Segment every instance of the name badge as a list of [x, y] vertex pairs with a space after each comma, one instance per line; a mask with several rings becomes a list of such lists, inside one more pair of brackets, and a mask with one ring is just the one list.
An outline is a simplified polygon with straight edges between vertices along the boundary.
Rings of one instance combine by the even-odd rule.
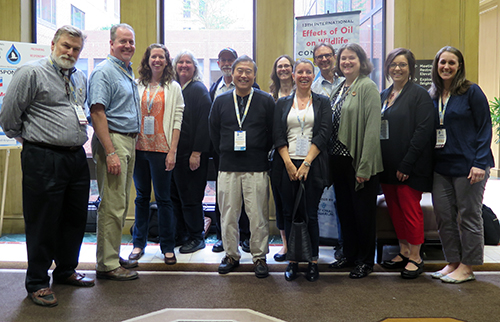
[[154, 131], [155, 125], [155, 120], [154, 116], [145, 116], [144, 119], [144, 134], [147, 135], [154, 135], [155, 133], [155, 129]]
[[310, 148], [310, 142], [308, 136], [302, 135], [298, 135], [296, 141], [296, 150], [295, 154], [298, 156], [307, 156], [308, 153]]
[[83, 107], [75, 104], [72, 104], [78, 118], [79, 124], [83, 125], [87, 125], [88, 123], [88, 121], [84, 112], [84, 111]]
[[380, 140], [388, 140], [389, 138], [389, 124], [388, 120], [384, 119], [382, 120], [381, 121], [380, 138]]
[[442, 148], [445, 146], [446, 140], [446, 129], [437, 129], [436, 132], [436, 143], [435, 148], [438, 149]]
[[234, 151], [246, 151], [246, 131], [235, 131], [234, 134]]

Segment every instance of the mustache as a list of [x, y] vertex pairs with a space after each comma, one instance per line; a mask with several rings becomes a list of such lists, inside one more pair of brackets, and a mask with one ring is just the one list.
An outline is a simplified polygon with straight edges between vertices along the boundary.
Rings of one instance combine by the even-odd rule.
[[66, 54], [62, 54], [64, 55], [60, 55], [59, 58], [65, 59], [70, 61], [72, 62], [76, 62], [76, 59], [75, 58], [70, 56]]

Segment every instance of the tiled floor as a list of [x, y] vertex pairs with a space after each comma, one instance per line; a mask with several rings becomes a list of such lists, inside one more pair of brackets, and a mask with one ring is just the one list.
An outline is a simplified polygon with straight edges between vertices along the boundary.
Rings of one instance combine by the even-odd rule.
[[[25, 243], [18, 240], [23, 240], [22, 237], [5, 235], [0, 238], [0, 261], [26, 261], [27, 259]], [[220, 263], [225, 253], [212, 253], [212, 244], [207, 244], [206, 248], [191, 254], [180, 254], [177, 247], [175, 250], [177, 259], [179, 263]], [[484, 203], [493, 209], [496, 214], [500, 215], [500, 179], [493, 178], [488, 181], [484, 198]], [[80, 262], [85, 263], [95, 263], [96, 246], [92, 235], [87, 235], [81, 249]], [[139, 261], [143, 263], [163, 263], [163, 258], [158, 244], [149, 244], [145, 250], [145, 254]], [[500, 263], [500, 246], [485, 246], [485, 263]], [[334, 252], [332, 247], [321, 246], [319, 263], [330, 263], [334, 261]], [[428, 258], [424, 259], [429, 263], [436, 262], [444, 262], [441, 252], [437, 249], [430, 248], [427, 253]], [[127, 258], [133, 247], [130, 241], [130, 236], [124, 236], [121, 251], [121, 256]], [[271, 244], [269, 254], [267, 258], [268, 263], [275, 263], [273, 255], [281, 249], [280, 245]], [[242, 251], [241, 263], [252, 263], [251, 255]], [[390, 257], [391, 253], [397, 254], [397, 247], [385, 247], [385, 257]]]

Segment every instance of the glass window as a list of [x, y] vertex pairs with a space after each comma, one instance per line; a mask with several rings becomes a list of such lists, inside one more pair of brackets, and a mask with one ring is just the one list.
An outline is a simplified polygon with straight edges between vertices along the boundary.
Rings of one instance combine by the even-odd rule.
[[81, 10], [72, 5], [71, 8], [71, 25], [77, 27], [82, 30], [85, 30], [85, 13]]
[[75, 66], [77, 68], [83, 71], [87, 77], [89, 76], [88, 69], [89, 69], [88, 62], [88, 58], [79, 58]]
[[37, 19], [41, 22], [45, 22], [55, 26], [56, 23], [56, 1], [54, 0], [37, 0]]
[[191, 1], [189, 0], [184, 0], [183, 17], [184, 18], [191, 18]]
[[[221, 74], [217, 64], [218, 54], [221, 49], [228, 47], [235, 49], [239, 56], [245, 54], [253, 58], [253, 0], [169, 0], [162, 17], [165, 24], [165, 37], [164, 42], [173, 57], [183, 50], [187, 49], [193, 52], [197, 58], [203, 71], [204, 83], [208, 88]], [[186, 4], [189, 4], [190, 12], [190, 19], [185, 18]]]

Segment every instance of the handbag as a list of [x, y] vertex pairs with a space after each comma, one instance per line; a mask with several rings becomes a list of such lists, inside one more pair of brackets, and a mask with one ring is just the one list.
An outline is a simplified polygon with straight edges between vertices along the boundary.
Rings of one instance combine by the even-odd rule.
[[[288, 244], [286, 259], [290, 261], [301, 262], [312, 262], [312, 245], [308, 229], [308, 223], [305, 193], [305, 187], [303, 181], [300, 181], [299, 189], [297, 193], [292, 216], [292, 220], [290, 234], [287, 242]], [[303, 194], [304, 203], [303, 203], [306, 216], [303, 218], [298, 218], [297, 211]]]

